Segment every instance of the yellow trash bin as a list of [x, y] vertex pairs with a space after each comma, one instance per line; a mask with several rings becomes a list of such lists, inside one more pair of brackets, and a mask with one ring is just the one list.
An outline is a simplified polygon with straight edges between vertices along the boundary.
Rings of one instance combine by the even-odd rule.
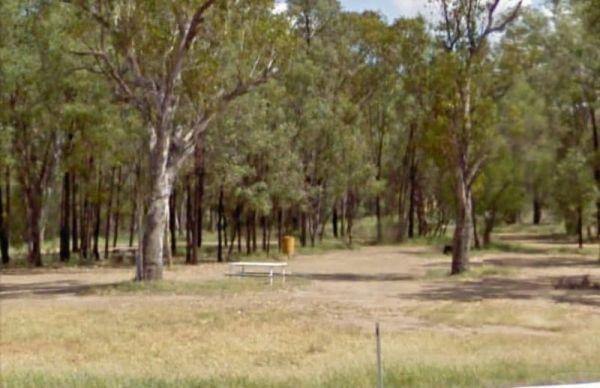
[[282, 247], [283, 253], [287, 255], [289, 257], [293, 256], [295, 248], [295, 241], [294, 237], [290, 236], [284, 236], [282, 240]]

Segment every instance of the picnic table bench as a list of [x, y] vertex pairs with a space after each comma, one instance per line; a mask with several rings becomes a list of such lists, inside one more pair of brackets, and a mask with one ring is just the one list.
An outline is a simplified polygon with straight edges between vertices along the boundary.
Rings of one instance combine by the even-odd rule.
[[[276, 273], [275, 270], [280, 270], [281, 275], [285, 282], [286, 270], [289, 263], [283, 262], [230, 262], [229, 265], [229, 269], [228, 276], [236, 276], [234, 275], [242, 276], [247, 276], [246, 268], [268, 269], [268, 273], [271, 283], [273, 282], [273, 278]], [[257, 272], [252, 272], [248, 274], [254, 274]], [[239, 268], [239, 271], [234, 271]], [[258, 272], [261, 273], [267, 273], [265, 272]]]

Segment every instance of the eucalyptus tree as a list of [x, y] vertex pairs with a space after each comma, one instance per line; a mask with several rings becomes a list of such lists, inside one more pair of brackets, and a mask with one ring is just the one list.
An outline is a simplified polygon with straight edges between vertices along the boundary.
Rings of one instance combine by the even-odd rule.
[[41, 250], [43, 239], [47, 206], [46, 200], [52, 188], [63, 137], [63, 123], [60, 118], [65, 102], [69, 99], [67, 78], [71, 74], [73, 66], [63, 54], [65, 50], [65, 33], [61, 30], [62, 16], [56, 6], [51, 3], [32, 1], [7, 1], [0, 4], [3, 28], [3, 37], [0, 49], [2, 53], [1, 71], [3, 84], [0, 93], [1, 105], [1, 127], [4, 134], [8, 131], [12, 132], [11, 143], [11, 153], [26, 212], [26, 236], [29, 265], [42, 266]]
[[524, 183], [528, 191], [532, 206], [532, 222], [537, 225], [542, 221], [544, 210], [549, 204], [552, 191], [551, 185], [558, 141], [554, 133], [555, 111], [553, 107], [557, 91], [549, 81], [547, 74], [552, 72], [548, 41], [552, 34], [548, 17], [538, 10], [526, 9], [521, 18], [508, 28], [500, 44], [500, 56], [498, 69], [506, 89], [506, 95], [500, 105], [501, 117], [500, 128], [510, 140], [512, 154], [519, 158], [525, 169]]
[[[0, 261], [5, 265], [10, 262], [10, 254], [9, 250], [10, 244], [10, 200], [11, 196], [10, 183], [10, 168], [13, 162], [11, 156], [12, 130], [3, 123], [1, 118], [0, 121], [0, 171], [2, 171], [0, 174]], [[0, 48], [0, 63], [2, 60], [2, 48]]]
[[88, 58], [90, 70], [101, 73], [114, 85], [117, 96], [137, 110], [146, 128], [148, 163], [148, 209], [144, 218], [141, 248], [141, 269], [138, 278], [145, 280], [161, 279], [163, 268], [163, 248], [169, 199], [174, 180], [183, 164], [193, 153], [197, 139], [229, 103], [265, 81], [280, 68], [278, 63], [287, 56], [284, 52], [288, 35], [288, 23], [284, 16], [273, 14], [274, 3], [268, 0], [224, 1], [211, 0], [178, 2], [166, 1], [133, 1], [127, 2], [72, 0], [74, 6], [70, 10], [80, 22], [81, 40], [79, 47], [73, 48], [72, 52]]
[[578, 149], [571, 149], [565, 156], [558, 165], [556, 171], [554, 190], [554, 198], [558, 212], [568, 221], [573, 223], [567, 227], [574, 229], [578, 237], [578, 243], [581, 248], [583, 245], [583, 232], [586, 216], [590, 210], [590, 206], [597, 196], [597, 188], [594, 182], [594, 178], [592, 173], [588, 166], [588, 160]]
[[482, 140], [481, 129], [473, 125], [473, 111], [481, 97], [478, 92], [478, 86], [473, 80], [482, 74], [482, 68], [486, 61], [489, 50], [489, 37], [493, 34], [503, 31], [510, 23], [516, 19], [520, 10], [522, 1], [518, 1], [509, 11], [498, 17], [501, 0], [489, 0], [482, 2], [475, 0], [436, 0], [441, 16], [441, 20], [438, 30], [438, 35], [454, 78], [449, 104], [447, 108], [447, 154], [449, 163], [454, 173], [454, 185], [456, 200], [456, 211], [451, 274], [458, 274], [468, 270], [470, 245], [473, 221], [472, 216], [472, 186], [488, 157], [486, 147], [478, 147], [476, 139]]

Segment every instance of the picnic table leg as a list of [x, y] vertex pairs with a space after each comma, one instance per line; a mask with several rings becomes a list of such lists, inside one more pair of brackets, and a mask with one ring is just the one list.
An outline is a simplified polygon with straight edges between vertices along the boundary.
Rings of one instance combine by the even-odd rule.
[[283, 283], [285, 283], [286, 273], [286, 269], [284, 268], [283, 267], [282, 272]]
[[270, 285], [274, 284], [273, 283], [273, 267], [270, 267], [269, 278], [270, 276]]
[[245, 267], [243, 266], [241, 266], [241, 276], [244, 276], [245, 272]]

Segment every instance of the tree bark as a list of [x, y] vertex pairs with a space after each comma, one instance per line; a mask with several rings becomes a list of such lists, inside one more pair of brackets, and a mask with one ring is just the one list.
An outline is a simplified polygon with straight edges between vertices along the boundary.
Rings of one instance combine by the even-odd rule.
[[347, 232], [348, 244], [352, 247], [353, 241], [353, 224], [357, 204], [356, 197], [353, 190], [349, 190], [347, 197], [347, 208], [346, 212], [347, 226]]
[[217, 254], [217, 258], [218, 262], [223, 262], [223, 243], [224, 221], [224, 202], [223, 204], [224, 198], [223, 188], [221, 185], [219, 192], [218, 208], [217, 225], [217, 233], [218, 241]]
[[262, 234], [262, 250], [266, 252], [267, 250], [267, 223], [266, 218], [263, 214], [260, 219]]
[[409, 199], [408, 222], [408, 238], [413, 240], [414, 236], [415, 212], [416, 206], [415, 207], [416, 198], [416, 167], [413, 162], [410, 169], [410, 192]]
[[42, 211], [41, 204], [39, 203], [37, 198], [31, 198], [26, 212], [28, 221], [27, 225], [28, 241], [28, 261], [31, 266], [42, 267], [41, 244], [42, 246], [41, 229]]
[[177, 242], [176, 219], [177, 197], [177, 191], [174, 187], [169, 201], [169, 220], [170, 242], [171, 246], [170, 247], [172, 256], [177, 256]]
[[193, 207], [192, 190], [191, 177], [188, 175], [186, 179], [186, 228], [185, 226], [186, 234], [186, 264], [196, 264], [194, 261], [194, 254], [196, 251], [196, 246], [194, 243], [192, 235], [192, 230], [194, 229], [193, 216]]
[[472, 208], [471, 206], [472, 212], [472, 217], [473, 233], [474, 245], [475, 249], [481, 249], [481, 245], [478, 232], [477, 224], [477, 220], [475, 210], [475, 205], [473, 200], [472, 202]]
[[81, 210], [80, 214], [81, 218], [79, 225], [80, 225], [80, 234], [79, 232], [81, 242], [80, 247], [81, 256], [85, 259], [89, 259], [89, 241], [91, 217], [91, 207], [89, 201], [87, 197], [87, 193], [83, 194], [82, 199]]
[[130, 220], [129, 237], [129, 247], [133, 247], [134, 238], [136, 227], [136, 224], [139, 229], [139, 225], [137, 225], [137, 215], [140, 207], [139, 200], [139, 189], [141, 177], [141, 166], [139, 160], [136, 165], [135, 172], [133, 187], [132, 206], [131, 216]]
[[495, 226], [496, 212], [495, 210], [491, 210], [490, 212], [486, 212], [486, 214], [484, 218], [485, 219], [485, 223], [483, 237], [483, 243], [485, 247], [489, 247], [491, 243], [491, 236], [494, 226]]
[[173, 172], [168, 169], [170, 141], [166, 128], [158, 128], [155, 132], [157, 136], [150, 149], [149, 172], [149, 195], [148, 208], [143, 221], [143, 233], [141, 245], [142, 261], [142, 280], [148, 281], [159, 280], [163, 279], [163, 269], [164, 237], [165, 233], [168, 202], [172, 187], [174, 177]]
[[538, 226], [541, 222], [542, 216], [542, 204], [540, 200], [536, 198], [534, 198], [533, 203], [533, 224]]
[[577, 223], [578, 243], [579, 249], [583, 248], [583, 210], [580, 206], [577, 210], [577, 218], [578, 216]]
[[277, 247], [278, 245], [278, 251], [280, 252], [282, 251], [282, 247], [283, 231], [282, 232], [283, 224], [283, 210], [280, 208], [278, 208], [277, 213], [277, 236], [278, 242]]
[[71, 222], [72, 244], [72, 252], [79, 252], [79, 244], [78, 213], [78, 204], [77, 200], [79, 191], [78, 190], [78, 185], [75, 171], [71, 173], [71, 186], [72, 190], [71, 203]]
[[[592, 133], [593, 147], [595, 155], [594, 162], [594, 175], [597, 187], [600, 188], [600, 143], [595, 109], [592, 104], [589, 104], [589, 108], [590, 118]], [[597, 237], [600, 237], [600, 196], [596, 201], [596, 233]]]
[[204, 137], [201, 135], [195, 147], [195, 153], [194, 157], [195, 161], [196, 187], [195, 200], [196, 214], [195, 218], [196, 222], [196, 236], [197, 234], [196, 243], [198, 248], [201, 248], [203, 237], [203, 219], [204, 213], [203, 208], [205, 176], [204, 147]]
[[[4, 225], [4, 232], [6, 240], [6, 247], [0, 247], [0, 250], [2, 250], [2, 257], [10, 260], [9, 251], [10, 242], [11, 226], [11, 170], [7, 166], [5, 174], [5, 197], [6, 195], [4, 214], [5, 212]], [[4, 256], [4, 249], [6, 254]]]
[[256, 211], [252, 211], [252, 238], [252, 252], [255, 253], [257, 252], [257, 236], [256, 232], [257, 228], [257, 222]]
[[121, 187], [123, 183], [122, 166], [118, 166], [118, 171], [117, 183], [116, 192], [116, 201], [114, 215], [114, 222], [113, 245], [112, 243], [114, 249], [117, 245], [120, 224], [120, 220], [121, 206], [120, 201]]
[[337, 203], [334, 203], [334, 205], [332, 211], [332, 230], [334, 238], [338, 238], [338, 220]]
[[1, 183], [0, 186], [0, 252], [2, 264], [6, 265], [10, 262], [8, 233], [7, 229], [5, 213], [4, 208], [4, 201]]
[[246, 254], [250, 256], [251, 250], [251, 234], [252, 236], [251, 229], [251, 213], [249, 210], [246, 217], [246, 226], [245, 224], [246, 230]]
[[94, 213], [95, 211], [94, 220], [93, 243], [93, 255], [96, 260], [100, 260], [99, 245], [100, 228], [101, 220], [101, 206], [100, 201], [94, 205]]
[[71, 219], [70, 215], [71, 205], [71, 200], [70, 196], [71, 192], [71, 182], [72, 180], [69, 172], [65, 172], [63, 179], [62, 195], [60, 219], [60, 249], [59, 256], [61, 261], [66, 262], [70, 260], [70, 225]]
[[116, 169], [114, 166], [111, 171], [109, 186], [109, 194], [106, 213], [104, 236], [105, 237], [104, 254], [104, 259], [108, 259], [109, 253], [110, 237], [112, 214], [112, 207], [114, 192]]
[[456, 222], [453, 240], [453, 251], [451, 273], [453, 275], [463, 273], [469, 269], [469, 261], [470, 241], [472, 226], [472, 200], [471, 189], [465, 180], [462, 169], [459, 166], [458, 177], [456, 184], [456, 195], [457, 201]]
[[306, 214], [303, 210], [301, 213], [301, 219], [300, 226], [301, 230], [300, 241], [302, 246], [305, 247], [307, 244], [307, 219]]

